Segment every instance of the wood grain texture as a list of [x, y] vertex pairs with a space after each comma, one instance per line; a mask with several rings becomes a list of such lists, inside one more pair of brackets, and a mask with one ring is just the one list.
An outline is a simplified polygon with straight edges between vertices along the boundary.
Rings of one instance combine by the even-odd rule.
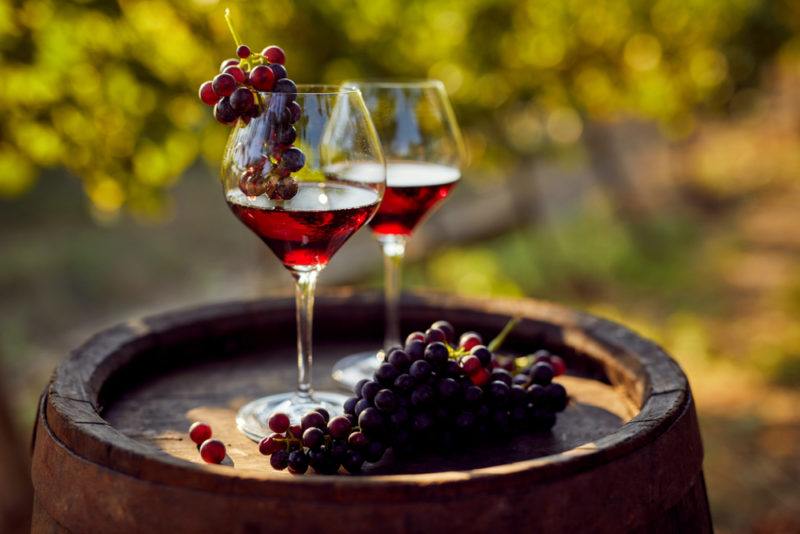
[[[487, 460], [465, 451], [448, 455], [434, 454], [410, 462], [382, 461], [360, 477], [293, 476], [269, 470], [253, 444], [234, 430], [233, 413], [254, 396], [286, 389], [293, 383], [294, 309], [291, 301], [271, 300], [209, 306], [136, 321], [100, 333], [70, 355], [58, 369], [42, 403], [33, 460], [33, 477], [38, 503], [57, 524], [69, 530], [156, 532], [177, 530], [255, 532], [298, 526], [336, 532], [357, 532], [379, 523], [388, 532], [459, 528], [469, 533], [505, 527], [533, 531], [591, 530], [595, 532], [644, 529], [663, 532], [656, 525], [692, 525], [695, 532], [711, 531], [702, 473], [702, 450], [691, 393], [681, 369], [659, 347], [614, 323], [535, 300], [478, 301], [436, 296], [428, 298], [408, 297], [403, 301], [404, 332], [445, 317], [461, 330], [474, 329], [493, 336], [513, 314], [525, 318], [508, 340], [508, 349], [526, 352], [543, 344], [558, 350], [568, 361], [571, 376], [562, 377], [574, 400], [550, 434], [518, 437], [507, 446], [492, 448]], [[327, 388], [326, 371], [338, 356], [380, 344], [382, 316], [381, 302], [373, 296], [357, 294], [318, 299], [316, 314], [317, 383]], [[203, 466], [185, 431], [196, 418], [209, 421], [227, 446], [233, 466]]]

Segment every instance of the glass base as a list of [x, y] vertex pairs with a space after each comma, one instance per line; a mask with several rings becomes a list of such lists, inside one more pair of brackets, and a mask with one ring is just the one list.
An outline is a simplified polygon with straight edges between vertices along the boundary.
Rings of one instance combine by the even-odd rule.
[[378, 368], [383, 358], [383, 350], [377, 352], [375, 351], [367, 351], [350, 355], [343, 358], [336, 362], [333, 368], [332, 377], [339, 383], [346, 387], [351, 391], [357, 382], [363, 379], [372, 379], [375, 372]]
[[271, 432], [266, 424], [269, 416], [278, 411], [286, 413], [290, 418], [291, 424], [299, 424], [302, 416], [306, 413], [316, 408], [323, 407], [334, 417], [343, 413], [343, 404], [348, 397], [339, 393], [327, 392], [314, 392], [313, 396], [305, 398], [298, 396], [296, 392], [272, 395], [256, 399], [243, 406], [239, 411], [236, 418], [237, 427], [249, 438], [258, 442]]

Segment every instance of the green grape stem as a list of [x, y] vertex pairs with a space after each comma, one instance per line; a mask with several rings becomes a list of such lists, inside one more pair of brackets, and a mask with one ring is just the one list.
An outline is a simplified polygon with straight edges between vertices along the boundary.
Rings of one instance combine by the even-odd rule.
[[487, 346], [488, 350], [493, 353], [499, 349], [513, 329], [514, 329], [521, 320], [521, 317], [514, 317], [510, 319], [501, 331]]
[[232, 22], [229, 8], [225, 8], [224, 17], [231, 33], [237, 48], [241, 45], [241, 41], [234, 27]]

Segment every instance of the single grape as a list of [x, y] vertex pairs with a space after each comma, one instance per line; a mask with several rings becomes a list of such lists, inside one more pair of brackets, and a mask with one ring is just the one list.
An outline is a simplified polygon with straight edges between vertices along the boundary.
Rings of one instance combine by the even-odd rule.
[[189, 433], [190, 438], [195, 444], [200, 445], [205, 441], [212, 437], [212, 429], [210, 425], [206, 423], [202, 422], [195, 422], [190, 426]]
[[376, 441], [371, 441], [368, 445], [364, 453], [366, 460], [372, 463], [378, 462], [383, 456], [386, 449], [382, 442]]
[[271, 68], [265, 65], [258, 65], [249, 73], [249, 80], [255, 90], [262, 91], [271, 91], [273, 88], [275, 80], [275, 75]]
[[522, 373], [513, 376], [512, 383], [514, 385], [527, 386], [530, 380], [528, 376]]
[[546, 402], [554, 411], [559, 412], [563, 411], [566, 407], [568, 403], [568, 397], [567, 392], [563, 385], [556, 383], [551, 383], [544, 387]]
[[468, 431], [472, 429], [476, 423], [476, 419], [474, 414], [467, 411], [459, 413], [456, 417], [455, 422], [455, 427], [462, 431]]
[[376, 408], [383, 412], [390, 414], [396, 410], [398, 405], [396, 395], [389, 389], [383, 389], [375, 396], [374, 403]]
[[491, 381], [501, 381], [505, 383], [509, 388], [513, 383], [513, 377], [509, 372], [504, 369], [497, 368], [491, 371]]
[[219, 464], [225, 459], [226, 453], [225, 445], [219, 440], [215, 439], [206, 439], [200, 446], [200, 455], [205, 462], [213, 464]]
[[427, 413], [423, 412], [414, 416], [412, 423], [412, 427], [415, 432], [421, 434], [426, 432], [432, 429], [435, 423], [433, 418]]
[[268, 65], [273, 72], [275, 82], [279, 81], [278, 80], [287, 78], [288, 74], [287, 70], [283, 65], [275, 63]]
[[345, 414], [344, 417], [350, 422], [351, 426], [352, 427], [357, 426], [357, 417], [353, 414]]
[[441, 330], [437, 328], [429, 328], [425, 333], [425, 341], [430, 344], [436, 342], [445, 342], [447, 338], [446, 334]]
[[447, 321], [443, 320], [435, 321], [431, 326], [431, 328], [439, 329], [441, 331], [445, 334], [446, 340], [448, 343], [453, 344], [455, 341], [455, 331], [451, 323]]
[[312, 411], [305, 414], [301, 419], [301, 427], [303, 431], [310, 428], [326, 429], [326, 422], [322, 414], [316, 411]]
[[550, 363], [553, 368], [554, 372], [554, 376], [560, 376], [566, 373], [566, 365], [563, 359], [558, 356], [552, 356]]
[[370, 381], [369, 379], [365, 378], [360, 380], [359, 380], [354, 387], [354, 393], [359, 400], [363, 397], [362, 393], [362, 389], [365, 384]]
[[231, 107], [239, 114], [246, 114], [255, 103], [255, 100], [252, 92], [247, 87], [238, 87], [233, 93], [230, 98]]
[[242, 44], [243, 45], [239, 45], [236, 52], [238, 57], [244, 59], [248, 58], [250, 56], [251, 52], [250, 48], [246, 45]]
[[362, 386], [361, 390], [362, 396], [367, 402], [372, 403], [374, 399], [376, 394], [383, 388], [378, 382], [370, 380]]
[[290, 145], [294, 143], [297, 136], [297, 132], [295, 128], [291, 126], [285, 126], [287, 127], [278, 128], [274, 133], [275, 140], [280, 144], [285, 145]]
[[264, 48], [261, 54], [272, 64], [277, 64], [284, 65], [286, 58], [285, 53], [281, 47], [275, 45], [271, 45], [265, 48]]
[[556, 418], [555, 414], [548, 410], [534, 408], [529, 414], [529, 419], [531, 426], [534, 430], [543, 431], [551, 429], [556, 424]]
[[308, 458], [303, 450], [296, 450], [289, 453], [288, 460], [288, 470], [294, 474], [304, 474], [309, 468]]
[[355, 407], [359, 399], [356, 397], [349, 397], [345, 402], [343, 406], [343, 410], [345, 414], [355, 414]]
[[199, 97], [201, 101], [210, 106], [212, 106], [218, 102], [221, 97], [215, 93], [213, 89], [213, 85], [211, 81], [206, 81], [200, 86], [199, 93]]
[[396, 378], [394, 382], [393, 387], [396, 391], [400, 393], [404, 393], [410, 391], [414, 386], [416, 382], [415, 379], [408, 374], [401, 374]]
[[543, 362], [536, 363], [533, 367], [530, 375], [533, 382], [540, 385], [547, 385], [551, 382], [554, 375], [553, 367], [549, 363]]
[[409, 356], [412, 363], [423, 358], [426, 344], [423, 340], [415, 339], [405, 345], [405, 351]]
[[222, 61], [220, 65], [219, 72], [224, 72], [225, 69], [230, 66], [238, 66], [240, 61], [239, 59], [235, 58], [230, 58]]
[[365, 460], [363, 455], [357, 451], [348, 451], [343, 461], [342, 460], [342, 465], [349, 473], [354, 474], [358, 473], [361, 471], [363, 464]]
[[300, 424], [293, 424], [295, 425], [291, 425], [287, 431], [287, 436], [291, 436], [298, 439], [301, 439], [303, 430]]
[[302, 114], [302, 109], [298, 103], [294, 101], [290, 101], [286, 106], [286, 108], [289, 112], [289, 118], [290, 116], [289, 122], [293, 124], [297, 122], [300, 118]]
[[370, 402], [365, 399], [360, 399], [357, 403], [354, 409], [354, 414], [356, 417], [360, 416], [360, 415], [363, 411], [371, 406]]
[[311, 449], [317, 449], [324, 444], [325, 437], [325, 433], [320, 429], [315, 427], [311, 427], [306, 429], [303, 433], [302, 438], [303, 446], [307, 447]]
[[443, 401], [448, 402], [454, 402], [460, 398], [461, 391], [461, 387], [457, 381], [451, 378], [445, 378], [439, 382], [437, 389], [439, 398]]
[[392, 351], [389, 355], [387, 361], [401, 371], [401, 372], [407, 370], [411, 363], [411, 359], [409, 355], [404, 351], [400, 349]]
[[218, 101], [214, 108], [214, 116], [217, 121], [225, 125], [229, 125], [235, 122], [239, 116], [230, 104], [229, 98], [225, 97]]
[[270, 460], [270, 465], [276, 470], [282, 470], [288, 468], [289, 461], [289, 457], [290, 453], [285, 450], [278, 450], [271, 455]]
[[482, 386], [490, 380], [491, 376], [489, 372], [484, 368], [480, 368], [474, 373], [468, 376], [474, 385], [478, 386]]
[[401, 428], [407, 424], [410, 416], [408, 410], [402, 407], [398, 407], [389, 417], [390, 422], [394, 428]]
[[433, 369], [429, 363], [424, 360], [418, 360], [410, 365], [412, 366], [408, 368], [408, 374], [413, 378], [418, 381], [426, 379], [431, 373]]
[[489, 383], [488, 390], [487, 391], [492, 402], [498, 406], [503, 406], [508, 403], [511, 393], [509, 386], [503, 381], [496, 380]]
[[331, 444], [330, 449], [330, 453], [333, 459], [340, 463], [344, 460], [349, 450], [346, 440], [334, 440]]
[[276, 451], [285, 449], [285, 438], [277, 433], [273, 433], [262, 439], [259, 444], [259, 452], [264, 455], [270, 455], [276, 452]]
[[492, 354], [485, 346], [481, 345], [474, 345], [470, 350], [470, 354], [478, 358], [480, 362], [483, 367], [489, 367], [492, 362]]
[[471, 350], [475, 346], [483, 344], [481, 336], [475, 332], [464, 332], [460, 337], [459, 342], [459, 346], [467, 350]]
[[475, 404], [481, 401], [483, 397], [483, 389], [475, 385], [471, 385], [464, 389], [464, 401], [468, 404]]
[[534, 384], [529, 386], [526, 391], [529, 402], [532, 403], [534, 407], [538, 407], [542, 406], [546, 403], [546, 399], [547, 395], [544, 387], [538, 384]]
[[449, 353], [447, 347], [443, 342], [436, 341], [428, 344], [427, 348], [425, 350], [424, 357], [427, 362], [430, 363], [433, 368], [438, 369], [446, 365], [449, 357]]
[[448, 359], [444, 367], [444, 373], [445, 375], [455, 379], [459, 379], [465, 375], [464, 371], [461, 367], [456, 360]]
[[330, 414], [325, 408], [321, 407], [318, 407], [313, 410], [323, 416], [323, 418], [326, 423], [329, 422], [330, 418]]
[[512, 403], [519, 404], [523, 404], [528, 402], [526, 389], [523, 386], [514, 384], [510, 389], [510, 399]]
[[280, 199], [289, 200], [295, 196], [299, 190], [299, 186], [296, 180], [289, 177], [287, 178], [281, 178], [276, 185], [275, 189], [275, 193]]
[[376, 380], [382, 384], [387, 385], [391, 385], [400, 373], [397, 367], [387, 362], [382, 364], [381, 364], [375, 372], [374, 376]]
[[287, 78], [281, 78], [276, 81], [273, 90], [274, 92], [279, 93], [285, 94], [290, 101], [292, 101], [296, 98], [297, 94], [297, 87], [295, 83], [291, 80]]
[[281, 159], [280, 165], [287, 170], [291, 172], [299, 171], [305, 164], [305, 155], [299, 148], [293, 147], [283, 152]]
[[533, 355], [534, 359], [534, 363], [544, 362], [549, 363], [551, 362], [552, 354], [548, 350], [542, 349], [537, 351]]
[[369, 442], [365, 434], [359, 431], [350, 434], [348, 438], [348, 445], [356, 450], [362, 450], [366, 448]]
[[216, 94], [221, 97], [226, 97], [231, 95], [237, 87], [237, 83], [235, 79], [231, 74], [223, 73], [216, 75], [212, 82], [212, 87], [215, 93]]
[[360, 430], [369, 437], [381, 435], [384, 429], [384, 417], [378, 409], [370, 407], [366, 409], [360, 414], [358, 422]]
[[338, 439], [345, 439], [350, 434], [352, 427], [350, 420], [343, 416], [337, 416], [330, 420], [327, 425], [328, 431], [333, 438]]
[[288, 415], [284, 413], [280, 412], [276, 412], [269, 417], [268, 422], [268, 426], [273, 432], [278, 433], [284, 433], [289, 429], [290, 425], [290, 420]]

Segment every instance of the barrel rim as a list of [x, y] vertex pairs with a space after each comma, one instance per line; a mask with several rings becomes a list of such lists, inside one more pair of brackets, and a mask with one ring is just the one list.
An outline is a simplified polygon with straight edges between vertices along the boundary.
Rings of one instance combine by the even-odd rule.
[[[203, 465], [175, 457], [128, 437], [103, 419], [96, 407], [101, 385], [96, 383], [97, 375], [107, 373], [110, 358], [127, 350], [134, 356], [138, 347], [151, 334], [163, 335], [199, 320], [208, 321], [236, 314], [261, 313], [294, 307], [291, 299], [264, 299], [237, 301], [180, 309], [121, 324], [97, 333], [69, 355], [58, 367], [47, 391], [45, 422], [56, 438], [74, 453], [92, 462], [144, 479], [192, 487], [204, 487], [213, 480], [226, 479], [232, 487], [236, 481], [258, 491], [281, 492], [332, 486], [341, 490], [370, 492], [377, 486], [408, 488], [453, 486], [479, 486], [497, 477], [513, 477], [533, 481], [577, 472], [615, 459], [654, 440], [682, 414], [691, 398], [687, 380], [677, 363], [659, 346], [617, 323], [555, 304], [531, 299], [481, 299], [428, 294], [403, 296], [401, 305], [408, 314], [414, 309], [441, 309], [444, 313], [458, 309], [505, 316], [519, 315], [526, 319], [550, 323], [564, 329], [565, 341], [571, 336], [584, 342], [593, 342], [604, 348], [613, 359], [630, 358], [641, 365], [643, 401], [639, 413], [617, 430], [596, 441], [552, 455], [500, 465], [468, 470], [417, 474], [378, 475], [359, 477], [290, 477], [269, 471], [233, 470], [221, 466]], [[381, 305], [380, 297], [370, 294], [346, 293], [339, 296], [321, 296], [317, 301], [317, 308], [346, 305]], [[141, 463], [158, 462], [159, 470], [141, 470]]]

